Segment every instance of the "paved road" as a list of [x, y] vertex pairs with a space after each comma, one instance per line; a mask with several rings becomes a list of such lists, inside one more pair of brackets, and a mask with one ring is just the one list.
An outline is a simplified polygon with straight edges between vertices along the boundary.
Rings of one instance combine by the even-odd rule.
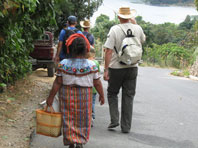
[[[197, 111], [198, 107], [198, 81], [195, 81], [170, 75], [171, 70], [156, 68], [144, 67], [140, 67], [139, 72], [137, 88], [137, 91], [134, 104], [134, 108], [133, 121], [131, 133], [127, 134], [121, 133], [120, 126], [113, 131], [108, 131], [107, 127], [109, 123], [109, 114], [107, 101], [104, 106], [100, 106], [97, 102], [96, 107], [96, 118], [94, 127], [91, 130], [90, 141], [83, 147], [88, 148], [198, 148], [198, 115]], [[50, 138], [39, 135], [35, 135], [30, 148], [63, 148], [62, 137], [56, 138]], [[107, 82], [103, 82], [104, 86], [104, 90], [106, 90]]]

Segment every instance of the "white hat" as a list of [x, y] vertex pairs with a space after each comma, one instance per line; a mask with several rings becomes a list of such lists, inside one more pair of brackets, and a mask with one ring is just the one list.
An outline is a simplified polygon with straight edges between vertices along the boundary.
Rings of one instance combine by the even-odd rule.
[[80, 23], [81, 27], [86, 28], [90, 28], [90, 21], [88, 20], [84, 20], [86, 21], [81, 21]]
[[124, 6], [119, 8], [119, 12], [117, 14], [118, 16], [124, 19], [129, 19], [135, 17], [136, 13], [136, 10], [134, 9], [131, 10], [130, 7]]

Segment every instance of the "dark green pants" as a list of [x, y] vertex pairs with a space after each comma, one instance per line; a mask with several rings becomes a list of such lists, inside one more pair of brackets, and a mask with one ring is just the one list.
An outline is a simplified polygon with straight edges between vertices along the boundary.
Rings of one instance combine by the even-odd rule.
[[121, 109], [121, 129], [124, 131], [130, 131], [131, 127], [132, 118], [133, 106], [133, 102], [135, 94], [136, 86], [136, 81], [138, 70], [137, 66], [132, 68], [116, 69], [109, 68], [109, 78], [110, 76], [108, 83], [108, 92], [107, 96], [108, 96], [109, 109], [110, 113], [111, 123], [119, 123], [119, 119], [118, 100], [118, 94], [120, 89], [122, 88], [122, 92]]

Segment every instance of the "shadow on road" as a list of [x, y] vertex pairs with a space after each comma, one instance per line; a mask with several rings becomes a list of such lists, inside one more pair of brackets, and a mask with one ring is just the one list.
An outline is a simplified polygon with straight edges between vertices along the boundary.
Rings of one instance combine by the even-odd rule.
[[143, 144], [157, 147], [166, 148], [196, 148], [192, 142], [188, 140], [186, 140], [179, 142], [166, 138], [162, 137], [156, 136], [145, 134], [136, 133], [132, 132], [130, 135], [129, 139]]

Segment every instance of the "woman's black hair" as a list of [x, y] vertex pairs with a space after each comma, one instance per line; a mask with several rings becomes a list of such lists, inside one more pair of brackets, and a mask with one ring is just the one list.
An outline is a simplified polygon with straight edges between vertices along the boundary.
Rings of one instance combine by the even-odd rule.
[[76, 58], [78, 56], [85, 57], [87, 52], [87, 48], [85, 40], [81, 37], [77, 37], [79, 38], [74, 39], [72, 43], [69, 47], [69, 54], [70, 54], [72, 58]]

